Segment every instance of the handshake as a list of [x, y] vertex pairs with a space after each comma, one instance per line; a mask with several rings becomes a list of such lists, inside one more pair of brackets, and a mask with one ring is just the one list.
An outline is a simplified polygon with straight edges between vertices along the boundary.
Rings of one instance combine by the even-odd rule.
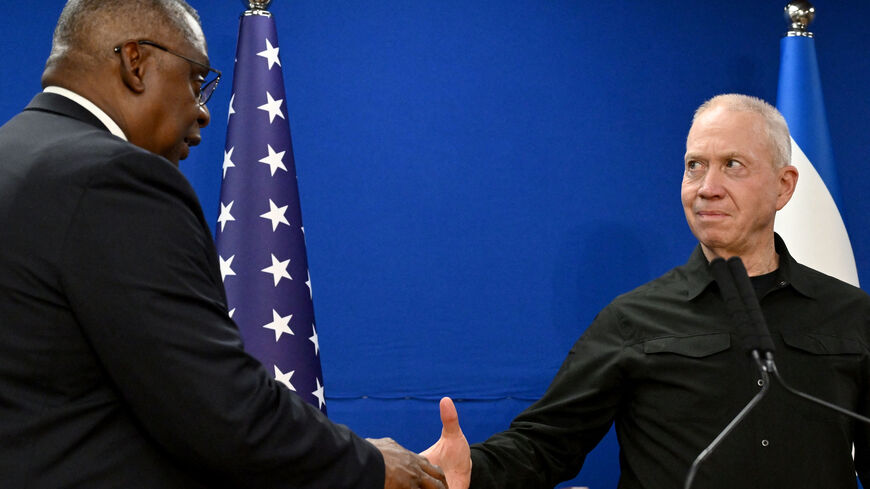
[[451, 399], [444, 397], [440, 403], [440, 411], [443, 427], [440, 439], [433, 445], [419, 455], [410, 452], [389, 438], [367, 440], [380, 450], [385, 462], [385, 482], [384, 489], [447, 489], [467, 489], [470, 483], [471, 471], [471, 462], [469, 445], [459, 425], [457, 412]]

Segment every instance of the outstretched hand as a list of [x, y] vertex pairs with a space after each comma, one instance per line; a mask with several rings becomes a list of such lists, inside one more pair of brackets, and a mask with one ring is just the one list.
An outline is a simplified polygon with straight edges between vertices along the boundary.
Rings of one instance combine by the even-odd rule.
[[407, 450], [390, 438], [383, 438], [379, 439], [366, 439], [379, 449], [384, 459], [385, 467], [385, 480], [384, 489], [448, 489], [444, 474], [439, 468], [434, 466], [423, 457]]
[[459, 425], [457, 412], [453, 402], [448, 396], [440, 400], [440, 415], [443, 427], [440, 439], [421, 454], [428, 459], [430, 463], [439, 466], [444, 472], [450, 489], [468, 489], [470, 482], [472, 466], [469, 445]]

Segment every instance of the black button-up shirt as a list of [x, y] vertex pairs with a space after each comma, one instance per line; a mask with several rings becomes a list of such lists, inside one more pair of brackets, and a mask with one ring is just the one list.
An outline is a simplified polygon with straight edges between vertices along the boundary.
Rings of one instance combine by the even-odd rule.
[[[586, 456], [615, 422], [620, 449], [620, 488], [681, 488], [692, 461], [762, 387], [757, 367], [743, 349], [699, 245], [686, 264], [614, 300], [596, 318], [574, 346], [544, 396], [515, 419], [508, 430], [472, 447], [472, 488], [548, 488], [577, 474]], [[870, 327], [870, 297], [861, 290], [796, 263], [776, 235], [776, 249], [781, 261], [773, 287], [760, 295], [761, 307], [774, 339], [776, 366], [786, 381], [795, 388], [864, 415], [870, 415]], [[701, 465], [692, 488], [854, 488], [856, 469], [864, 485], [870, 483], [870, 427], [789, 394], [774, 379], [766, 397]], [[852, 457], [852, 443], [856, 446], [855, 462]]]

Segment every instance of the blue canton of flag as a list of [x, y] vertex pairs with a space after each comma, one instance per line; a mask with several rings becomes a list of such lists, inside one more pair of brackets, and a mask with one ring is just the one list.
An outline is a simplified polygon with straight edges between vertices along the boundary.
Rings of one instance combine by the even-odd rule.
[[247, 350], [262, 362], [274, 378], [326, 413], [322, 374], [298, 192], [279, 49], [274, 19], [267, 11], [248, 11], [241, 17], [223, 167], [220, 210], [216, 232], [221, 272], [227, 294], [231, 316], [239, 326]]
[[816, 55], [815, 40], [810, 32], [794, 29], [782, 38], [777, 107], [786, 119], [792, 139], [792, 163], [799, 171], [798, 183], [791, 201], [778, 213], [775, 222], [775, 229], [783, 238], [793, 256], [800, 262], [817, 270], [857, 286], [859, 282], [855, 260], [845, 224], [839, 210], [842, 206], [837, 174], [823, 100], [821, 82]]

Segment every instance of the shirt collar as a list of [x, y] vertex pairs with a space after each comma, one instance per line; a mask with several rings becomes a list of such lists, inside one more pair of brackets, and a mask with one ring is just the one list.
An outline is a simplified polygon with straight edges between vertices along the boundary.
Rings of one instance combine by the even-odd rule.
[[128, 140], [126, 136], [117, 123], [95, 104], [86, 98], [70, 90], [57, 86], [48, 86], [43, 91], [47, 93], [52, 93], [63, 96], [79, 104], [99, 119], [112, 134], [124, 140]]
[[[790, 254], [783, 240], [778, 234], [774, 233], [775, 250], [779, 256], [779, 266], [777, 272], [779, 281], [792, 286], [798, 292], [810, 298], [815, 297], [815, 292], [807, 273], [807, 268], [795, 261]], [[696, 248], [683, 268], [686, 278], [687, 300], [692, 300], [701, 294], [714, 280], [707, 260], [699, 244]]]
[[800, 293], [808, 297], [812, 298], [816, 296], [816, 292], [808, 273], [809, 268], [797, 262], [790, 254], [782, 238], [778, 234], [774, 234], [776, 251], [779, 255], [779, 261], [778, 278], [795, 289]]
[[713, 281], [712, 274], [710, 270], [709, 263], [704, 254], [700, 244], [698, 244], [686, 264], [682, 267], [686, 275], [687, 299], [692, 300], [702, 293]]

